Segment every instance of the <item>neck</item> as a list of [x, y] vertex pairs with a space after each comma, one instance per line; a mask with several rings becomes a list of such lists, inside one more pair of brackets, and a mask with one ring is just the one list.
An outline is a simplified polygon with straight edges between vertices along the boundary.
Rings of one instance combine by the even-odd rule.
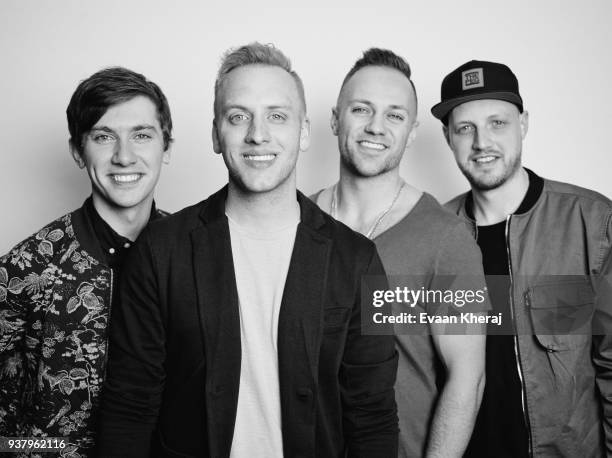
[[331, 215], [355, 230], [371, 238], [376, 237], [395, 225], [411, 211], [421, 197], [422, 192], [406, 183], [399, 175], [398, 167], [383, 174], [372, 177], [356, 176], [341, 164], [340, 181], [329, 189], [329, 193], [325, 198], [330, 204], [323, 208], [330, 208]]
[[474, 205], [473, 210], [474, 217], [478, 225], [489, 225], [498, 223], [506, 219], [507, 216], [513, 214], [518, 208], [526, 195], [529, 185], [529, 178], [527, 173], [524, 168], [520, 167], [510, 178], [500, 186], [494, 189], [488, 190], [480, 190], [472, 188], [472, 192]]
[[300, 208], [298, 204], [294, 179], [290, 178], [277, 188], [269, 192], [257, 193], [245, 191], [230, 180], [228, 187], [228, 193], [225, 210], [226, 214], [241, 226], [248, 227], [255, 231], [270, 232], [282, 227], [286, 227], [300, 219]]
[[102, 219], [116, 232], [120, 235], [127, 238], [134, 242], [148, 222], [150, 217], [153, 199], [152, 195], [136, 206], [127, 208], [113, 206], [100, 196], [95, 193], [93, 195], [93, 203], [94, 207]]
[[374, 218], [387, 208], [396, 194], [403, 181], [399, 174], [398, 167], [383, 174], [371, 177], [356, 176], [341, 165], [340, 174], [340, 179], [337, 185], [337, 204], [338, 217], [341, 221], [354, 219], [367, 220]]

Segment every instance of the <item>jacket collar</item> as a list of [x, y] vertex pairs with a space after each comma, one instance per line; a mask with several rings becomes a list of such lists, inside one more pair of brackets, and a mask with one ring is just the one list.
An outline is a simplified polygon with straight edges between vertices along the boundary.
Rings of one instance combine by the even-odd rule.
[[74, 236], [82, 249], [83, 249], [102, 264], [107, 264], [103, 261], [105, 260], [100, 243], [97, 238], [91, 219], [88, 215], [86, 208], [87, 200], [86, 200], [81, 207], [73, 212], [71, 218], [74, 232]]
[[[228, 186], [226, 185], [208, 198], [203, 204], [199, 214], [200, 219], [206, 224], [212, 223], [219, 219], [225, 219], [225, 203], [227, 198]], [[315, 204], [302, 193], [296, 189], [298, 203], [300, 207], [300, 219], [301, 223], [315, 230], [319, 230], [325, 224], [325, 220], [321, 211], [316, 204]]]
[[[527, 173], [529, 178], [529, 184], [528, 189], [521, 203], [518, 208], [512, 215], [521, 215], [527, 213], [535, 206], [543, 192], [544, 184], [544, 179], [539, 176], [529, 169], [525, 167]], [[465, 196], [464, 204], [462, 208], [464, 216], [475, 223], [475, 220], [473, 214], [473, 194], [470, 190]]]
[[[101, 243], [97, 235], [97, 232], [94, 227], [94, 222], [87, 208], [91, 199], [91, 196], [86, 200], [81, 207], [71, 213], [71, 220], [74, 232], [74, 236], [81, 247], [95, 259], [106, 266], [106, 257], [103, 251]], [[166, 213], [156, 208], [155, 202], [153, 202], [149, 222], [156, 220], [166, 215]], [[92, 203], [91, 205], [92, 210], [95, 211]]]

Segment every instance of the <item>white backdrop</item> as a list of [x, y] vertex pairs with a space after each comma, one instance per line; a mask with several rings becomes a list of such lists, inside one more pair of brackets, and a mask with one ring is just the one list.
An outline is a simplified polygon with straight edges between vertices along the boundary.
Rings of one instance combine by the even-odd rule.
[[413, 184], [444, 201], [468, 187], [442, 137], [440, 124], [428, 111], [438, 100], [442, 76], [469, 59], [497, 60], [510, 66], [518, 77], [526, 109], [530, 112], [530, 130], [524, 146], [524, 163], [543, 176], [579, 184], [612, 197], [612, 158], [606, 141], [610, 136], [612, 97], [608, 79], [612, 69], [611, 1], [552, 0], [493, 2], [489, 0], [407, 1], [379, 0], [375, 1], [341, 0], [289, 2], [285, 1], [182, 1], [2, 0], [0, 7], [0, 92], [1, 197], [0, 254], [51, 220], [80, 205], [90, 191], [86, 173], [76, 167], [68, 153], [65, 108], [78, 82], [104, 66], [122, 65], [142, 73], [160, 85], [168, 97], [173, 115], [175, 141], [171, 163], [164, 168], [156, 196], [159, 207], [173, 212], [208, 196], [227, 181], [223, 160], [212, 152], [211, 135], [213, 83], [220, 57], [227, 48], [255, 40], [274, 43], [289, 56], [304, 81], [313, 131], [313, 143], [298, 163], [298, 186], [308, 194], [337, 180], [338, 155], [328, 118], [343, 76], [363, 50], [371, 46], [387, 47], [404, 56], [411, 64], [419, 98], [419, 127], [417, 139], [402, 163], [403, 175]]

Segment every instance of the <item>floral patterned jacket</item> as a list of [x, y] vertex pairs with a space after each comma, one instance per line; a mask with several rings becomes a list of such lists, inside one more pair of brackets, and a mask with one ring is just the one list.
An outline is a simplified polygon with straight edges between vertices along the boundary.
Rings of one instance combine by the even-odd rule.
[[[21, 243], [0, 259], [0, 436], [66, 437], [66, 446], [58, 456], [73, 458], [92, 456], [97, 426], [97, 411], [107, 358], [107, 327], [111, 309], [113, 271], [102, 262], [104, 258], [83, 207], [61, 217]], [[155, 217], [166, 214], [158, 210]]]

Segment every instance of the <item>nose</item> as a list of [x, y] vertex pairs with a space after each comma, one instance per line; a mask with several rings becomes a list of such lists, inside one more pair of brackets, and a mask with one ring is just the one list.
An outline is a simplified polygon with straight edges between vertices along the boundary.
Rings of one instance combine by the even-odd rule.
[[473, 149], [477, 151], [485, 150], [491, 147], [493, 143], [492, 141], [491, 134], [487, 129], [476, 129], [474, 134], [473, 141]]
[[135, 163], [138, 160], [132, 149], [132, 145], [126, 140], [121, 140], [116, 143], [115, 150], [112, 159], [113, 164], [124, 166], [128, 166]]
[[266, 122], [258, 117], [253, 117], [248, 129], [247, 134], [245, 138], [246, 143], [259, 145], [265, 143], [269, 141], [269, 131]]
[[384, 121], [384, 117], [383, 113], [374, 113], [370, 118], [368, 123], [366, 124], [365, 129], [366, 132], [375, 135], [380, 135], [384, 134], [385, 128]]

